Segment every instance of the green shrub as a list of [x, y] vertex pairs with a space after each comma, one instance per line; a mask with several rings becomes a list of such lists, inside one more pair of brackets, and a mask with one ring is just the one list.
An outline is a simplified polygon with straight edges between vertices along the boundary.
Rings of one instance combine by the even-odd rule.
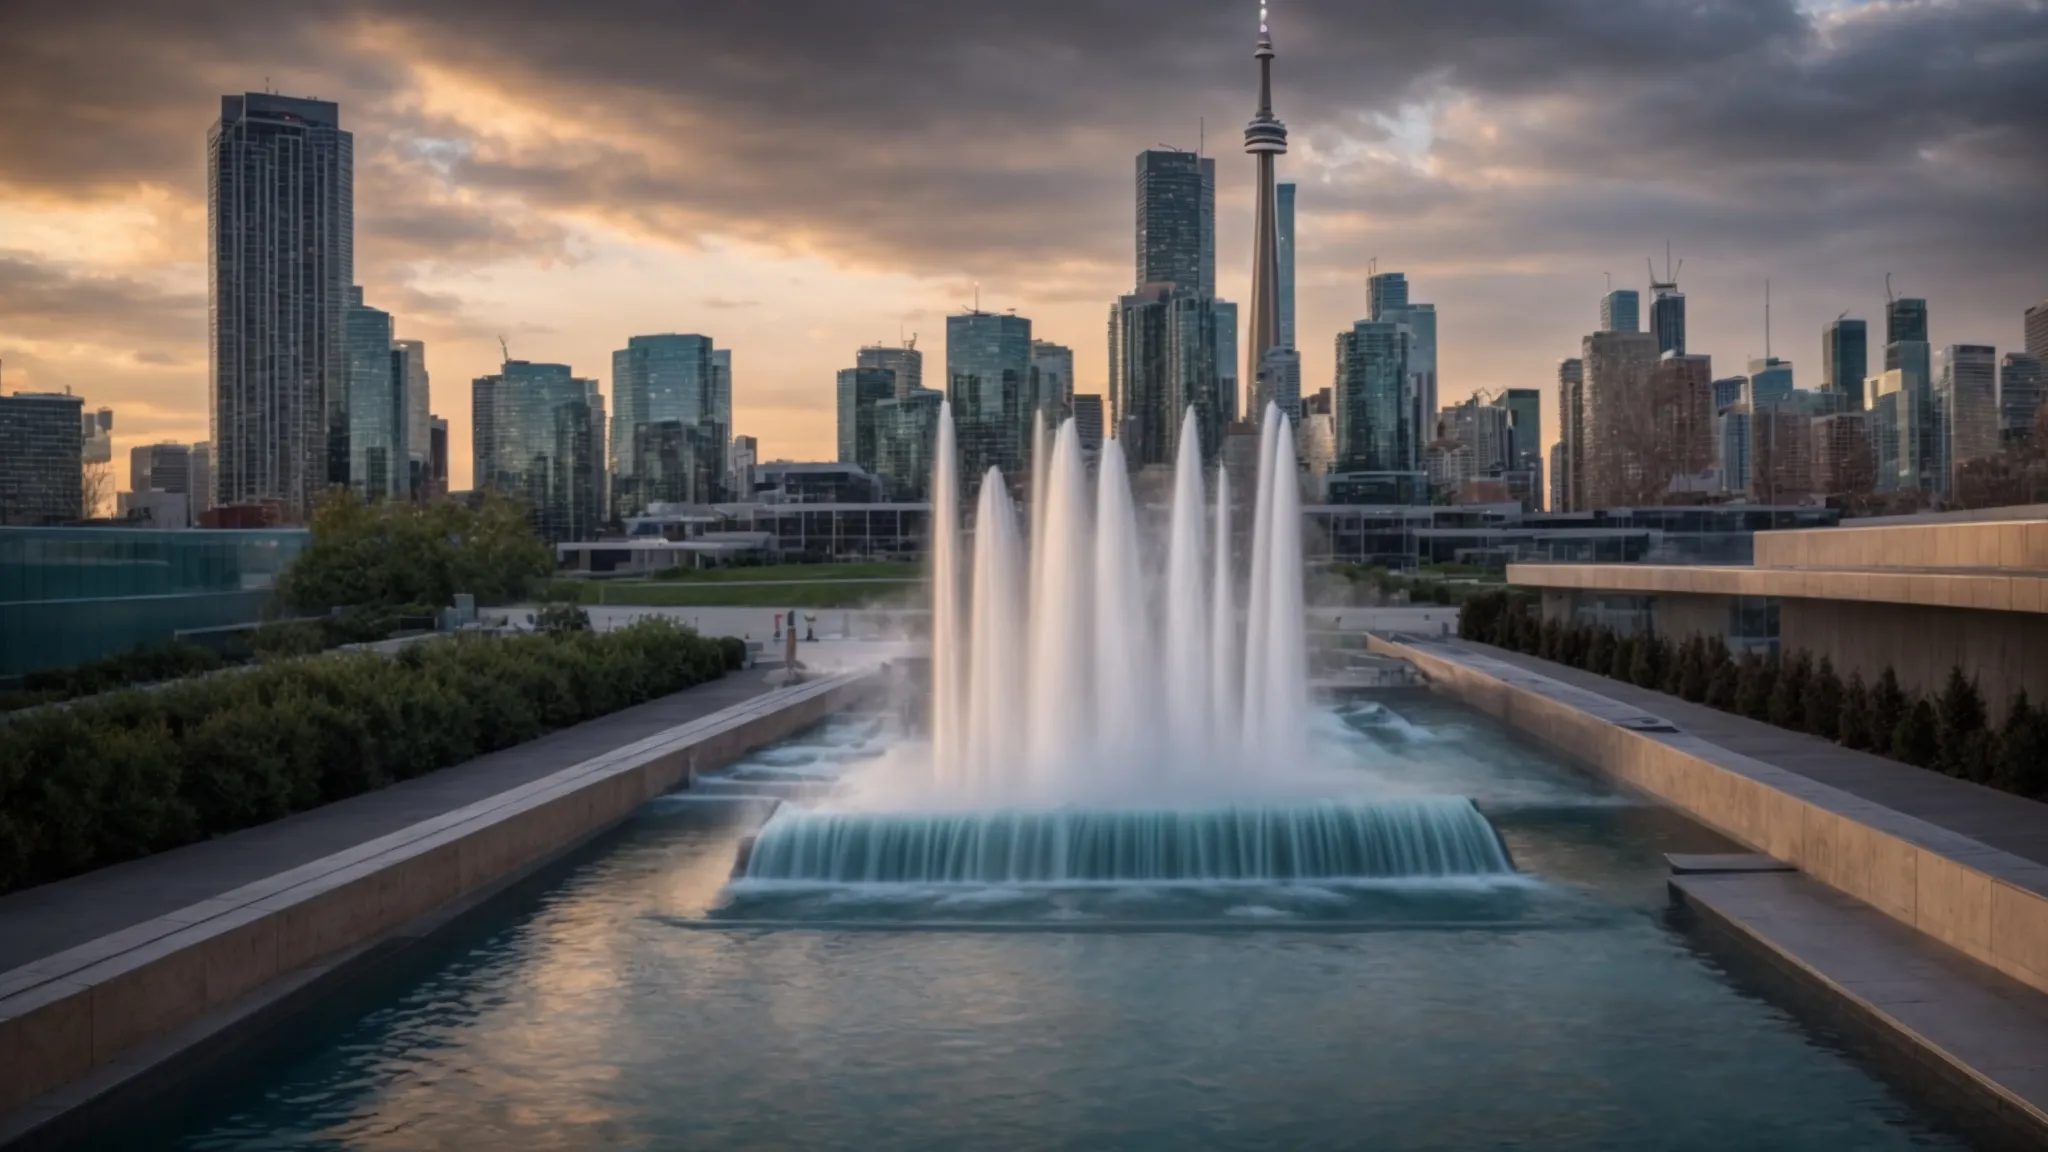
[[1906, 710], [1892, 733], [1890, 755], [1895, 759], [1920, 767], [1927, 768], [1935, 766], [1939, 750], [1939, 723], [1934, 705], [1925, 698], [1916, 698]]
[[30, 706], [97, 694], [131, 686], [156, 683], [207, 673], [225, 666], [227, 661], [211, 649], [181, 641], [170, 641], [143, 645], [94, 662], [33, 672], [23, 676], [21, 705]]
[[1776, 666], [1754, 651], [1744, 652], [1738, 663], [1734, 711], [1743, 716], [1760, 721], [1767, 721], [1771, 695], [1776, 683]]
[[1637, 686], [1655, 690], [1661, 689], [1668, 660], [1665, 642], [1655, 635], [1645, 635], [1636, 639], [1629, 669], [1629, 681]]
[[1774, 725], [1793, 730], [1804, 730], [1804, 697], [1813, 672], [1810, 658], [1802, 652], [1783, 659], [1779, 665], [1766, 708], [1766, 719]]
[[1603, 627], [1592, 627], [1591, 636], [1581, 668], [1605, 676], [1613, 664], [1616, 647], [1616, 638], [1610, 629]]
[[1867, 750], [1874, 744], [1870, 696], [1860, 675], [1853, 673], [1843, 697], [1839, 718], [1837, 739], [1845, 747], [1854, 750]]
[[395, 657], [354, 651], [261, 665], [234, 674], [179, 681], [158, 689], [113, 691], [79, 703], [29, 714], [0, 726], [0, 893], [230, 832], [428, 772], [717, 677], [745, 659], [740, 640], [711, 641], [663, 620], [613, 632], [511, 637], [464, 635], [410, 646]]
[[1905, 719], [1911, 703], [1904, 694], [1892, 669], [1888, 666], [1879, 677], [1871, 692], [1869, 729], [1871, 736], [1871, 748], [1884, 753], [1891, 747], [1891, 736]]
[[1803, 729], [1830, 741], [1838, 739], [1843, 703], [1843, 687], [1830, 659], [1824, 656], [1806, 685], [1801, 700]]
[[1999, 788], [2025, 796], [2039, 798], [2048, 792], [2048, 716], [2031, 705], [2025, 692], [2021, 690], [2013, 699], [1998, 740], [1991, 781]]
[[1981, 697], [1973, 680], [1966, 678], [1959, 667], [1952, 667], [1946, 683], [1936, 702], [1938, 748], [1934, 766], [1948, 775], [1981, 781], [1989, 776], [1990, 768], [1977, 745], [1986, 725], [1985, 711]]

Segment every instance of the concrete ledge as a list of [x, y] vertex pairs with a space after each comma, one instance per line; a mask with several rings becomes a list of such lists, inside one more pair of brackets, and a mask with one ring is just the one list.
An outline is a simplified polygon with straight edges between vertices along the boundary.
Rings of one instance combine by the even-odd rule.
[[1641, 710], [1473, 652], [1418, 640], [1399, 641], [1373, 636], [1371, 648], [1409, 660], [1440, 690], [1648, 794], [1672, 804], [1745, 845], [1794, 865], [1812, 877], [2039, 991], [2048, 991], [2048, 867], [1680, 731], [1645, 730], [1623, 722], [1644, 716]]
[[852, 703], [872, 687], [868, 673], [852, 673], [771, 692], [410, 827], [0, 974], [0, 1113], [19, 1107], [121, 1058], [136, 1046], [169, 1034], [265, 985], [395, 930], [589, 835], [690, 778], [794, 732]]
[[1631, 595], [1702, 595], [1862, 602], [1996, 611], [2040, 612], [2048, 601], [2048, 574], [2041, 571], [1969, 570], [1934, 571], [1821, 568], [1706, 567], [1621, 564], [1511, 564], [1506, 578], [1513, 585], [1557, 591], [1602, 592]]

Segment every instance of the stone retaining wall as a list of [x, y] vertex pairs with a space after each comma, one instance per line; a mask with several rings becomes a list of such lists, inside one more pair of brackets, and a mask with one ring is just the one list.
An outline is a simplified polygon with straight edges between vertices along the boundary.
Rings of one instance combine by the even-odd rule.
[[1622, 726], [1629, 717], [1597, 714], [1601, 704], [1632, 714], [1632, 708], [1500, 662], [1459, 652], [1454, 660], [1431, 651], [1432, 645], [1402, 643], [1375, 636], [1371, 649], [1412, 661], [1436, 688], [1644, 792], [1664, 800], [1737, 840], [1795, 866], [1815, 878], [2038, 990], [2048, 992], [2048, 868], [1897, 811], [1677, 731], [1642, 731]]
[[872, 687], [869, 674], [858, 672], [769, 693], [411, 827], [0, 975], [0, 1113], [78, 1079], [144, 1042], [165, 1035], [289, 973], [351, 947], [369, 942], [596, 832], [700, 771], [709, 771], [845, 708]]

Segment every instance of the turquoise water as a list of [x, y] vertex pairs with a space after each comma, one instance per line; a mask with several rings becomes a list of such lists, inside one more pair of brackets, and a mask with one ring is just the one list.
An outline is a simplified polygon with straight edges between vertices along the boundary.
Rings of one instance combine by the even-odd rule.
[[[1469, 796], [1492, 822], [1515, 872], [1476, 856], [1432, 878], [1346, 855], [1376, 820], [1415, 830], [1441, 818], [1468, 830], [1457, 801], [1411, 800], [1373, 815], [1335, 804], [1326, 863], [1282, 882], [1247, 879], [1272, 857], [1204, 851], [1199, 859], [1241, 861], [1209, 878], [1058, 883], [1059, 861], [1010, 870], [1011, 854], [882, 851], [873, 828], [836, 833], [870, 842], [835, 854], [791, 852], [787, 876], [729, 881], [750, 801], [657, 800], [614, 835], [435, 939], [373, 984], [341, 997], [92, 1144], [111, 1149], [1072, 1148], [1871, 1150], [1968, 1147], [1816, 1033], [1727, 974], [1667, 917], [1662, 852], [1726, 849], [1714, 836], [1666, 811], [1629, 803], [1467, 713], [1423, 697], [1321, 717], [1322, 735], [1385, 794]], [[737, 775], [786, 789], [875, 753], [888, 737], [866, 722], [848, 721], [753, 758]], [[1186, 860], [1204, 834], [1168, 820], [1144, 860]], [[989, 831], [956, 824], [923, 834], [951, 844]]]

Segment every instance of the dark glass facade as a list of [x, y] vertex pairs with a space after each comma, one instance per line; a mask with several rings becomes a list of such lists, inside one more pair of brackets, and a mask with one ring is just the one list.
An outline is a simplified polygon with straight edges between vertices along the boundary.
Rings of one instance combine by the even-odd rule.
[[30, 525], [59, 524], [81, 518], [83, 503], [83, 401], [80, 397], [58, 394], [17, 393], [0, 399], [0, 525]]
[[1023, 478], [1030, 449], [1031, 321], [1014, 315], [972, 312], [947, 318], [947, 395], [952, 407], [965, 491], [975, 493], [989, 467], [999, 467], [1007, 480]]
[[1109, 400], [1111, 425], [1133, 467], [1170, 464], [1177, 458], [1179, 438], [1185, 412], [1194, 409], [1206, 464], [1217, 460], [1227, 419], [1219, 371], [1215, 301], [1169, 285], [1153, 285], [1144, 293], [1123, 297], [1111, 311]]
[[867, 471], [880, 474], [881, 438], [878, 433], [877, 406], [885, 401], [893, 401], [896, 395], [896, 377], [893, 371], [871, 368], [842, 369], [837, 375], [837, 442], [839, 462], [857, 465]]
[[1859, 411], [1865, 408], [1865, 382], [1869, 375], [1867, 323], [1863, 320], [1843, 318], [1824, 326], [1823, 336], [1821, 389], [1834, 397], [1834, 411]]
[[1215, 160], [1180, 151], [1154, 150], [1140, 153], [1136, 161], [1136, 286], [1169, 282], [1203, 296], [1215, 295], [1214, 199], [1215, 195]]
[[508, 361], [499, 376], [479, 378], [474, 386], [476, 487], [492, 488], [523, 498], [536, 529], [549, 542], [589, 539], [601, 522], [604, 469], [600, 456], [604, 441], [597, 426], [602, 404], [596, 381], [574, 377], [567, 365]]
[[[611, 434], [612, 512], [620, 517], [640, 514], [652, 501], [676, 499], [674, 493], [697, 486], [675, 469], [684, 466], [682, 453], [714, 460], [713, 476], [722, 481], [730, 424], [730, 363], [706, 336], [669, 334], [630, 337], [627, 348], [613, 354], [613, 409]], [[715, 491], [701, 494], [705, 501], [719, 498]], [[674, 428], [698, 429], [687, 437]], [[686, 467], [692, 473], [702, 470], [693, 462]]]
[[1407, 394], [1407, 335], [1399, 324], [1382, 321], [1361, 321], [1336, 338], [1336, 377], [1333, 389], [1333, 412], [1336, 436], [1336, 466], [1339, 472], [1414, 472], [1418, 444]]
[[893, 501], [922, 502], [928, 500], [942, 393], [921, 388], [900, 399], [888, 399], [875, 406], [875, 416], [881, 466], [877, 470], [886, 498]]

